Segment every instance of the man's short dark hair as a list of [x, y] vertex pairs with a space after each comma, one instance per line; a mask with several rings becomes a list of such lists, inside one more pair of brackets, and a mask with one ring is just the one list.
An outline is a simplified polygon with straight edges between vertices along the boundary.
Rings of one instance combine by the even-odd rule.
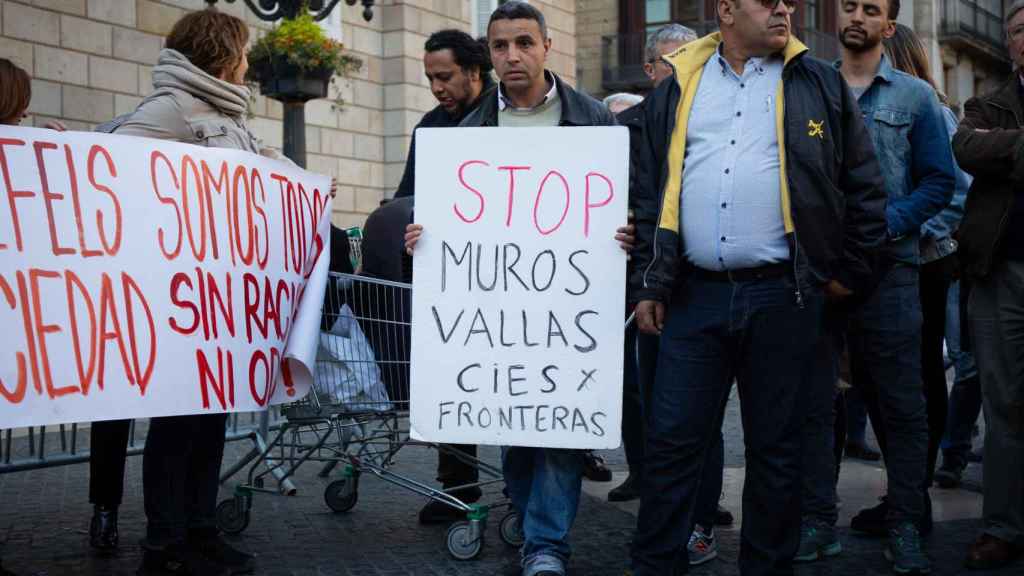
[[548, 37], [546, 21], [542, 13], [536, 8], [528, 3], [517, 0], [511, 0], [499, 6], [491, 15], [488, 24], [488, 34], [492, 23], [496, 21], [501, 20], [527, 19], [536, 21], [539, 26], [542, 37], [545, 41]]
[[485, 43], [475, 39], [464, 31], [453, 29], [444, 29], [430, 35], [425, 44], [424, 48], [427, 53], [435, 52], [447, 49], [451, 50], [455, 63], [464, 70], [478, 69], [482, 80], [488, 76], [493, 67], [490, 60], [489, 51]]

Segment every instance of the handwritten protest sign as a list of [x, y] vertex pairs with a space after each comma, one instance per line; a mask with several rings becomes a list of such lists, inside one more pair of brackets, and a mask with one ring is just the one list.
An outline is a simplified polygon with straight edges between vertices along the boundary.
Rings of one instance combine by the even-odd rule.
[[628, 188], [628, 136], [625, 128], [595, 128], [467, 129], [422, 129], [417, 132], [415, 220], [425, 227], [414, 258], [414, 284], [412, 304], [411, 427], [415, 438], [440, 442], [574, 448], [615, 448], [620, 436], [626, 255], [614, 240], [615, 229], [625, 223]]
[[90, 133], [64, 133], [28, 128], [0, 127], [0, 378], [0, 428], [90, 420], [251, 410], [302, 397], [311, 386], [327, 261], [319, 256], [329, 249], [329, 179], [290, 165], [240, 151], [204, 148], [165, 141]]

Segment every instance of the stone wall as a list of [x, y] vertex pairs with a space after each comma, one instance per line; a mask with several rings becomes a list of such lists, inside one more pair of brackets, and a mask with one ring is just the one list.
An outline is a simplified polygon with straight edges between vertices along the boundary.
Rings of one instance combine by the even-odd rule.
[[[308, 169], [337, 177], [340, 185], [333, 220], [341, 226], [356, 226], [386, 197], [391, 195], [400, 179], [411, 132], [422, 113], [436, 106], [422, 72], [423, 44], [430, 33], [447, 26], [470, 30], [472, 0], [381, 0], [375, 5], [373, 21], [366, 23], [361, 16], [361, 6], [350, 7], [341, 2], [341, 39], [365, 65], [349, 78], [337, 78], [331, 92], [346, 102], [339, 110], [330, 99], [309, 102], [306, 113]], [[0, 56], [13, 60], [33, 76], [33, 99], [27, 124], [40, 125], [51, 119], [61, 119], [72, 129], [83, 130], [132, 110], [151, 89], [150, 75], [167, 31], [186, 11], [204, 8], [204, 0], [0, 0]], [[554, 44], [549, 66], [569, 81], [575, 83], [575, 0], [549, 0], [536, 3], [546, 15]], [[276, 102], [257, 96], [252, 109], [251, 127], [270, 147], [282, 146], [282, 107]], [[243, 17], [257, 34], [268, 26], [250, 13], [241, 0], [231, 4], [221, 0], [219, 9]]]

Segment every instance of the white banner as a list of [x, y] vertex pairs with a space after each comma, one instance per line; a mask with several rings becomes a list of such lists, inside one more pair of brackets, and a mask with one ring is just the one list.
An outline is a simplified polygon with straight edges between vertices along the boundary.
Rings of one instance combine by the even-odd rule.
[[571, 448], [614, 448], [619, 445], [622, 395], [626, 256], [614, 239], [615, 230], [626, 223], [628, 187], [628, 132], [622, 127], [507, 129], [481, 128], [417, 130], [415, 221], [425, 227], [414, 257], [411, 375], [411, 425], [414, 438], [437, 442]]
[[157, 140], [93, 133], [58, 132], [30, 128], [0, 127], [0, 350], [0, 428], [94, 420], [254, 410], [303, 397], [311, 386], [328, 258], [319, 257], [329, 249], [329, 179], [287, 164], [240, 151], [206, 148]]

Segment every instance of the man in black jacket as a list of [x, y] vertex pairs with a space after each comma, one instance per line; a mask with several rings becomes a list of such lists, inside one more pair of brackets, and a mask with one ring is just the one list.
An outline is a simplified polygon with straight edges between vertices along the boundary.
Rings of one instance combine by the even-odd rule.
[[414, 130], [403, 176], [395, 195], [396, 198], [414, 195], [415, 177], [415, 129], [453, 127], [458, 126], [465, 116], [476, 108], [484, 95], [493, 89], [494, 82], [491, 76], [492, 67], [486, 45], [462, 31], [451, 29], [434, 32], [425, 43], [424, 68], [432, 93], [440, 104], [424, 116]]
[[[440, 104], [425, 115], [416, 128], [456, 127], [492, 90], [494, 83], [491, 77], [492, 66], [486, 45], [460, 30], [448, 29], [433, 33], [425, 43], [424, 68], [433, 94]], [[411, 282], [411, 263], [402, 258], [402, 232], [411, 219], [415, 182], [415, 134], [414, 130], [404, 172], [393, 202], [378, 209], [367, 221], [367, 227], [374, 231], [365, 238], [364, 272], [393, 281]], [[475, 459], [477, 446], [470, 445], [443, 446], [438, 453], [438, 480], [446, 490], [455, 490], [452, 494], [468, 503], [476, 502], [482, 494], [479, 487], [458, 489], [462, 486], [476, 484], [480, 475], [470, 460], [459, 458], [457, 450]], [[447, 523], [463, 515], [460, 511], [442, 502], [431, 500], [419, 512], [419, 521], [423, 524]], [[400, 277], [384, 275], [374, 268], [379, 263], [391, 266], [394, 272], [403, 273]], [[407, 217], [404, 222], [394, 220]], [[409, 271], [409, 277], [405, 277], [404, 271]]]
[[702, 461], [721, 422], [721, 406], [735, 378], [743, 405], [747, 466], [739, 564], [742, 574], [790, 574], [800, 535], [801, 428], [807, 413], [810, 386], [823, 384], [815, 360], [825, 357], [824, 305], [827, 297], [841, 298], [865, 289], [871, 282], [876, 255], [886, 239], [885, 198], [877, 160], [855, 100], [837, 70], [806, 55], [807, 48], [789, 33], [796, 0], [718, 0], [720, 32], [686, 45], [667, 58], [676, 75], [649, 95], [645, 111], [644, 166], [636, 204], [637, 244], [631, 289], [640, 329], [662, 337], [651, 403], [643, 493], [632, 557], [636, 576], [659, 576], [687, 570], [686, 542], [698, 493]]
[[1024, 319], [1024, 177], [1024, 1], [1016, 0], [1007, 10], [1006, 31], [1010, 57], [1016, 69], [1001, 89], [987, 96], [971, 98], [965, 105], [965, 116], [953, 141], [953, 150], [960, 167], [974, 177], [965, 206], [965, 214], [958, 232], [960, 261], [971, 284], [968, 311], [973, 349], [980, 374], [986, 427], [984, 467], [984, 531], [968, 551], [967, 568], [992, 569], [1007, 565], [1024, 553], [1024, 421], [1024, 341], [1020, 328]]

